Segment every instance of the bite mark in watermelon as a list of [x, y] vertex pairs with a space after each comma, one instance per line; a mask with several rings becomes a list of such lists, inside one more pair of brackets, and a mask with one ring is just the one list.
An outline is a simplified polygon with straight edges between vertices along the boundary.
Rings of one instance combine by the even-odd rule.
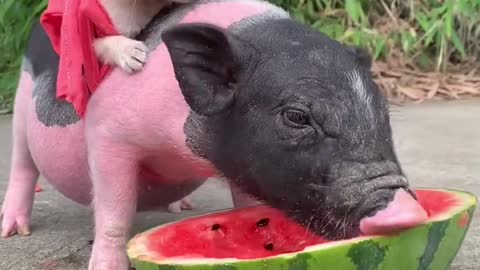
[[375, 270], [399, 269], [406, 270], [446, 270], [455, 257], [468, 229], [477, 201], [476, 197], [469, 193], [451, 190], [429, 189], [420, 189], [415, 191], [419, 202], [428, 214], [428, 220], [423, 224], [410, 229], [387, 235], [364, 236], [340, 241], [329, 241], [310, 232], [305, 228], [289, 219], [281, 211], [265, 206], [258, 206], [215, 213], [187, 219], [157, 227], [136, 236], [129, 242], [128, 249], [129, 258], [137, 270], [298, 270], [338, 269]]

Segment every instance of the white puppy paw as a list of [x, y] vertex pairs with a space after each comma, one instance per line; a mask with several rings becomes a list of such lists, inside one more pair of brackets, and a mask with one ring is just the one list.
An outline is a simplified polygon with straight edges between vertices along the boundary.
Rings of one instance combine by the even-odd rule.
[[148, 50], [146, 46], [143, 42], [135, 40], [122, 36], [111, 36], [108, 37], [97, 39], [94, 44], [96, 54], [104, 63], [116, 65], [129, 73], [140, 71], [143, 67], [147, 59]]

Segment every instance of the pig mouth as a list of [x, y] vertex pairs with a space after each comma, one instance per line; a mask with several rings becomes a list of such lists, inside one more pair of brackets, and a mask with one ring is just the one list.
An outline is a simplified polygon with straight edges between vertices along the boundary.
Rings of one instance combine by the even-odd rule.
[[423, 207], [419, 203], [411, 190], [404, 188], [400, 188], [390, 191], [390, 197], [394, 198], [386, 204], [371, 211], [360, 220], [359, 225], [359, 230], [362, 235], [371, 235], [392, 233], [419, 225], [427, 221], [428, 217], [427, 213]]
[[[356, 231], [356, 235], [371, 235], [388, 233], [412, 227], [420, 224], [427, 220], [427, 213], [417, 201], [414, 192], [409, 188], [407, 179], [403, 175], [390, 174], [378, 174], [377, 176], [363, 182], [365, 186], [362, 193], [364, 198], [359, 203], [354, 216]], [[357, 188], [355, 185], [351, 185], [350, 193]]]
[[[338, 185], [324, 186], [310, 183], [300, 186], [294, 190], [283, 191], [270, 198], [266, 193], [253, 193], [265, 203], [284, 212], [288, 216], [313, 233], [333, 241], [353, 238], [361, 236], [392, 233], [419, 225], [426, 221], [428, 217], [426, 212], [416, 199], [414, 192], [410, 190], [406, 178], [400, 175], [384, 174], [378, 174], [374, 177], [366, 179], [355, 178], [348, 181], [337, 181]], [[289, 192], [292, 197], [288, 198]]]
[[373, 217], [378, 212], [382, 210], [387, 207], [387, 206], [393, 199], [396, 191], [400, 189], [404, 189], [407, 193], [411, 194], [410, 188], [402, 187], [396, 188], [398, 189], [390, 188], [377, 190], [372, 192], [361, 202], [359, 207], [355, 216], [359, 221], [363, 218]]
[[362, 236], [394, 233], [398, 231], [410, 228], [421, 224], [426, 221], [428, 217], [426, 212], [423, 208], [417, 201], [413, 192], [407, 187], [396, 187], [378, 189], [368, 194], [358, 207], [342, 207], [341, 209], [327, 208], [320, 209], [312, 212], [310, 216], [305, 216], [299, 219], [306, 228], [317, 234], [332, 240], [339, 240]]

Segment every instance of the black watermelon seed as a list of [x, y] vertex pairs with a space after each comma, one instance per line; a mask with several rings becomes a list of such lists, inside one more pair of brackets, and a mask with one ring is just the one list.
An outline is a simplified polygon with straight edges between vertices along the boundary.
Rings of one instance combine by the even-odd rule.
[[268, 243], [263, 247], [267, 250], [272, 251], [274, 247], [273, 244], [274, 243]]
[[88, 240], [88, 244], [91, 245], [93, 245], [94, 241], [95, 240]]
[[220, 229], [222, 227], [218, 224], [214, 224], [211, 229], [215, 231]]
[[256, 223], [257, 227], [264, 227], [268, 225], [269, 223], [269, 219], [267, 218], [263, 218], [265, 219], [262, 219]]

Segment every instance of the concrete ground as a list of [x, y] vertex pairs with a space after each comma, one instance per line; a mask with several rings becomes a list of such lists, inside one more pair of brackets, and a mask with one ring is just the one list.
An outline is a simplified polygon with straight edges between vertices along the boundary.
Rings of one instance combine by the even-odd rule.
[[[392, 114], [394, 134], [400, 159], [414, 186], [453, 188], [467, 190], [480, 196], [480, 100], [471, 100], [442, 103], [429, 103], [394, 108]], [[32, 219], [34, 234], [29, 237], [16, 237], [0, 241], [0, 270], [58, 270], [73, 270], [86, 269], [92, 240], [92, 219], [89, 211], [69, 201], [50, 188], [42, 178], [41, 182], [45, 190], [37, 195]], [[450, 270], [469, 270], [480, 269], [480, 211], [477, 211], [471, 228], [462, 247]], [[194, 201], [198, 210], [186, 213], [180, 216], [190, 215], [217, 209], [231, 207], [231, 199], [224, 185], [216, 181], [211, 181], [194, 193]], [[0, 121], [0, 201], [2, 201], [6, 187], [10, 162], [9, 157], [11, 146], [11, 116], [1, 116]], [[157, 212], [140, 214], [135, 227], [135, 233], [156, 225], [179, 218], [178, 215]]]

